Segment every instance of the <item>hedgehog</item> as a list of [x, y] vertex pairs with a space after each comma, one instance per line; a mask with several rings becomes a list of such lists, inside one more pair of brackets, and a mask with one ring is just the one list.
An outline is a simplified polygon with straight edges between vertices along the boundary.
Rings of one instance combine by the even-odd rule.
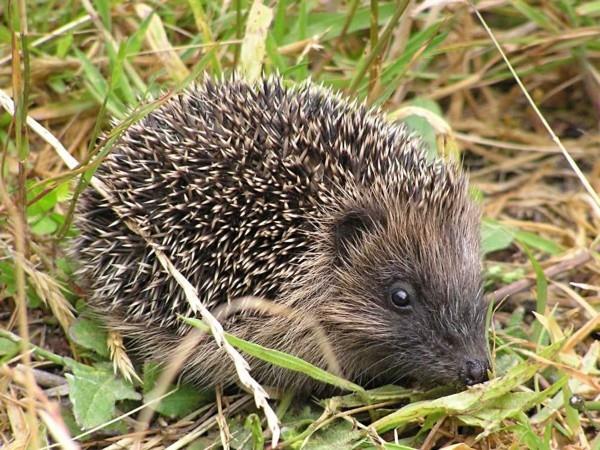
[[[291, 313], [280, 314], [239, 309], [220, 318], [226, 331], [248, 341], [294, 355], [327, 370], [330, 361], [312, 328], [319, 326], [344, 377], [366, 387], [387, 384], [414, 385], [424, 388], [445, 385], [461, 388], [486, 381], [489, 361], [485, 332], [486, 305], [483, 297], [479, 240], [480, 207], [470, 198], [467, 178], [457, 165], [430, 156], [421, 141], [402, 124], [389, 122], [382, 113], [311, 82], [290, 85], [277, 76], [249, 82], [234, 76], [219, 80], [207, 79], [176, 95], [125, 131], [95, 172], [110, 194], [107, 199], [90, 189], [83, 192], [76, 211], [76, 225], [80, 232], [71, 249], [78, 265], [77, 272], [92, 312], [110, 329], [123, 334], [128, 350], [141, 360], [164, 361], [176, 351], [190, 329], [180, 318], [195, 315], [177, 282], [162, 267], [149, 243], [122, 222], [128, 219], [153, 240], [197, 290], [204, 305], [213, 312], [248, 296], [267, 299]], [[183, 376], [201, 388], [236, 383], [236, 370], [210, 335], [200, 339], [182, 370]], [[249, 357], [253, 376], [266, 386], [316, 394], [328, 387], [301, 374]]]

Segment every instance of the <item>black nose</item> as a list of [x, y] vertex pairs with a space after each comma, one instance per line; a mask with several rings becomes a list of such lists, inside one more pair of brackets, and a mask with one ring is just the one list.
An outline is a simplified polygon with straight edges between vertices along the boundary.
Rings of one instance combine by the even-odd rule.
[[487, 369], [488, 369], [488, 365], [487, 361], [475, 360], [467, 360], [464, 367], [463, 372], [463, 380], [466, 385], [469, 386], [481, 383], [488, 380]]

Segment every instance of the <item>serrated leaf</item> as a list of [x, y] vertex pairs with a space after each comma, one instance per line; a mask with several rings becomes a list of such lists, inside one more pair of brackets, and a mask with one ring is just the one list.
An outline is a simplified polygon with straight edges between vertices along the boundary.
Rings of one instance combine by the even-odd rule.
[[516, 418], [525, 411], [530, 409], [546, 399], [551, 397], [567, 384], [567, 378], [563, 377], [557, 382], [545, 390], [540, 392], [511, 392], [497, 398], [487, 403], [483, 409], [472, 415], [458, 415], [459, 419], [466, 424], [483, 428], [484, 430], [480, 437], [485, 435], [495, 430], [501, 425], [502, 421], [508, 418]]
[[109, 353], [107, 346], [107, 333], [98, 322], [90, 319], [79, 317], [69, 329], [69, 337], [77, 344], [84, 348], [92, 350], [104, 357], [108, 357]]
[[78, 425], [83, 429], [89, 429], [102, 424], [114, 418], [116, 402], [120, 400], [141, 400], [141, 395], [135, 391], [130, 384], [121, 379], [117, 379], [109, 366], [105, 365], [94, 367], [72, 362], [68, 364], [73, 370], [73, 374], [65, 374], [69, 385], [69, 397], [73, 406], [73, 411]]

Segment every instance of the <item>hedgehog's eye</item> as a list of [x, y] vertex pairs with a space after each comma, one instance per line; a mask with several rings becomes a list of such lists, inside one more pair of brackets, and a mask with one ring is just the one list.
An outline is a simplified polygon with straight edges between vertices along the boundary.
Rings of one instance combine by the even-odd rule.
[[412, 288], [408, 285], [404, 283], [396, 283], [390, 288], [389, 297], [390, 301], [394, 307], [401, 310], [405, 310], [409, 309], [413, 300], [414, 294]]

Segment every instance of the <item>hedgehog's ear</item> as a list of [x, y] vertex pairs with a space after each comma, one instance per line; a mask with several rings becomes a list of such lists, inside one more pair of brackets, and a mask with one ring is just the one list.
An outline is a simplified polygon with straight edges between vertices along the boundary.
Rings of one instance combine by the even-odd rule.
[[363, 209], [353, 209], [348, 211], [335, 222], [333, 229], [335, 248], [336, 254], [338, 261], [343, 262], [347, 261], [351, 248], [359, 246], [366, 233], [373, 230], [379, 225], [383, 225], [384, 216], [379, 211]]

